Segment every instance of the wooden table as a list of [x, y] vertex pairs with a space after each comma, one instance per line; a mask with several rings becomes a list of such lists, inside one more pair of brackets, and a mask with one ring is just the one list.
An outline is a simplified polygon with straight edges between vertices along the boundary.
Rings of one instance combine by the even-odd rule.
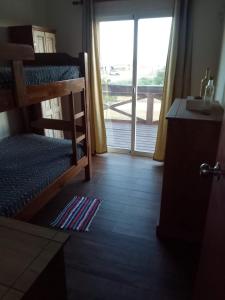
[[164, 238], [172, 238], [198, 242], [201, 241], [204, 230], [206, 216], [212, 181], [212, 177], [204, 178], [200, 176], [200, 165], [208, 162], [211, 166], [215, 165], [221, 124], [223, 113], [222, 106], [214, 105], [210, 114], [206, 115], [196, 112], [186, 110], [186, 99], [176, 99], [167, 115], [168, 123], [166, 150], [164, 168], [160, 218], [157, 230], [159, 237]]
[[0, 300], [17, 300], [21, 299], [25, 300], [30, 299], [34, 300], [39, 299], [45, 300], [56, 299], [66, 299], [66, 291], [64, 265], [63, 247], [69, 236], [68, 234], [23, 222], [8, 218], [0, 217]]

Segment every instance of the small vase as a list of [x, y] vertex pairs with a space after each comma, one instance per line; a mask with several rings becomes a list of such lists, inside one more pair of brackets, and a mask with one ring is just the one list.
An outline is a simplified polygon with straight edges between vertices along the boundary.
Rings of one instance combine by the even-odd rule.
[[207, 85], [205, 89], [205, 93], [204, 98], [205, 103], [211, 104], [213, 102], [214, 98], [214, 92], [215, 90], [213, 77], [210, 77], [210, 78]]
[[200, 96], [203, 100], [205, 94], [205, 90], [209, 80], [210, 74], [210, 69], [208, 68], [206, 68], [205, 77], [201, 80], [200, 89]]

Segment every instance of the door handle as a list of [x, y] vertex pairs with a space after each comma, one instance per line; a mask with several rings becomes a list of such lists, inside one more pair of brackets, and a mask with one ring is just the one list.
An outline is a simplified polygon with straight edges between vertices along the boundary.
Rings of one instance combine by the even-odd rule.
[[222, 170], [219, 162], [216, 162], [215, 166], [213, 167], [212, 168], [209, 164], [205, 163], [201, 164], [200, 167], [200, 174], [201, 176], [205, 176], [206, 177], [211, 175], [215, 177], [216, 177], [217, 180], [220, 180], [221, 176], [224, 176], [225, 174], [225, 170]]

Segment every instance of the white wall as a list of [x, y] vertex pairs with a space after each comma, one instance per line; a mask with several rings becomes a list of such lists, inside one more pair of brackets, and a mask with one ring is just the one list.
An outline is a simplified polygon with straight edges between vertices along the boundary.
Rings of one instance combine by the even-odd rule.
[[212, 70], [212, 75], [216, 76], [218, 71], [218, 67], [220, 54], [221, 43], [223, 23], [223, 18], [225, 10], [225, 0], [197, 0], [193, 1], [194, 5], [194, 33], [193, 50], [192, 73], [192, 95], [198, 95], [200, 87], [200, 81], [205, 73], [206, 66]]
[[225, 21], [224, 23], [224, 29], [222, 43], [220, 60], [218, 76], [215, 99], [220, 101], [223, 105], [225, 108]]
[[45, 23], [47, 15], [46, 16], [45, 2], [47, 1], [41, 0], [6, 0], [1, 0], [0, 3], [0, 26], [14, 25], [23, 24], [35, 24], [40, 25]]
[[71, 0], [48, 0], [47, 2], [48, 22], [48, 26], [52, 27], [52, 28], [56, 29], [56, 34], [57, 52], [66, 52], [73, 56], [77, 56], [82, 50], [82, 6], [78, 5], [74, 6]]
[[[45, 9], [46, 1], [44, 0], [0, 0], [0, 41], [7, 41], [7, 26], [14, 25], [25, 25], [29, 24], [42, 25], [46, 25], [47, 14], [46, 7]], [[21, 131], [23, 126], [20, 114], [18, 111], [11, 111], [9, 112], [0, 113], [0, 138], [13, 134], [15, 134]]]
[[7, 40], [7, 26], [18, 25], [30, 25], [28, 24], [37, 25], [45, 25], [47, 19], [46, 0], [37, 0], [39, 1], [33, 0], [1, 0], [0, 3], [0, 41]]
[[[82, 5], [71, 5], [72, 1], [54, 0], [47, 0], [48, 14], [48, 26], [53, 27], [57, 33], [57, 50], [66, 52], [74, 56], [76, 56], [82, 49]], [[102, 2], [97, 3], [96, 8], [96, 13], [97, 17], [104, 17], [120, 15], [121, 16], [133, 15], [135, 13], [142, 17], [149, 16], [166, 16], [171, 15], [173, 0], [163, 0], [159, 1], [153, 0], [131, 0], [129, 1], [114, 1], [112, 2], [108, 1], [104, 3]]]

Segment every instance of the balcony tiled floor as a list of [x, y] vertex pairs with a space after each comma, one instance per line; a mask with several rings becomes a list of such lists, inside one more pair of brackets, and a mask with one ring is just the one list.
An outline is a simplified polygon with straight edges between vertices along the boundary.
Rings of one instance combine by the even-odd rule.
[[[114, 148], [126, 149], [130, 149], [131, 137], [131, 123], [127, 122], [113, 121], [105, 121], [107, 137], [107, 145]], [[158, 124], [154, 124], [150, 125], [141, 123], [137, 123], [136, 138], [136, 150], [138, 151], [145, 152], [154, 153], [157, 135]]]

